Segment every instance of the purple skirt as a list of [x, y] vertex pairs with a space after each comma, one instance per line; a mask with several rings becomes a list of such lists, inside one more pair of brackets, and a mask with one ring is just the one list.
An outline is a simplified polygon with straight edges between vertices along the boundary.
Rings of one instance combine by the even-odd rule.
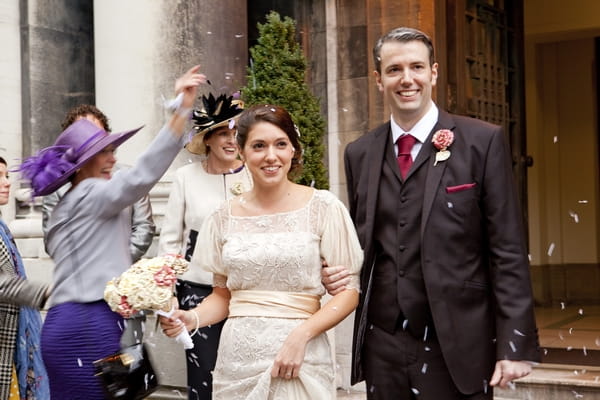
[[42, 355], [48, 374], [52, 399], [69, 400], [81, 399], [88, 400], [103, 400], [105, 397], [98, 377], [94, 376], [93, 362], [120, 350], [120, 339], [122, 334], [123, 320], [121, 316], [111, 311], [104, 300], [88, 303], [64, 303], [50, 308], [45, 319], [42, 330], [41, 345]]

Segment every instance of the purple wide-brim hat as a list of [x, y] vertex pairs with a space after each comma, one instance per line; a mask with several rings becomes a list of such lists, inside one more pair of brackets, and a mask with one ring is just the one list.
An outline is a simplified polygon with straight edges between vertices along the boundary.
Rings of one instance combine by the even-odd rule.
[[73, 174], [95, 155], [110, 145], [117, 147], [123, 143], [140, 130], [143, 126], [124, 132], [110, 134], [87, 119], [80, 119], [73, 123], [59, 135], [53, 146], [42, 149], [34, 156], [27, 158], [17, 169], [26, 179], [30, 180], [33, 191], [33, 196], [42, 196], [50, 194], [65, 184]]

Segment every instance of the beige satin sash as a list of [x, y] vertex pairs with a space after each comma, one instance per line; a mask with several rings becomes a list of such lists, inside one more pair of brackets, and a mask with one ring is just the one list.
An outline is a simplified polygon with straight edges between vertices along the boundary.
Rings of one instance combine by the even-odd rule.
[[236, 317], [251, 316], [258, 317], [301, 318], [306, 319], [320, 309], [320, 297], [316, 295], [300, 293], [275, 291], [245, 290], [237, 290], [231, 292], [231, 298], [229, 306], [229, 317]]

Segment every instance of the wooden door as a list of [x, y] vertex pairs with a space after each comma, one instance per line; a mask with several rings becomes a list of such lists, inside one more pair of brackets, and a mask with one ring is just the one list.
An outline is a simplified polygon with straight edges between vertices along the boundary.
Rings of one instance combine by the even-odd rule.
[[448, 62], [443, 71], [446, 80], [441, 82], [443, 87], [438, 90], [438, 101], [443, 107], [451, 112], [474, 117], [502, 126], [508, 138], [512, 153], [513, 167], [524, 216], [525, 227], [527, 224], [527, 180], [526, 168], [532, 161], [526, 154], [524, 80], [523, 29], [523, 9], [522, 0], [441, 0], [440, 8], [444, 10], [442, 19], [446, 24], [440, 24], [435, 36], [442, 38], [444, 51], [440, 56]]

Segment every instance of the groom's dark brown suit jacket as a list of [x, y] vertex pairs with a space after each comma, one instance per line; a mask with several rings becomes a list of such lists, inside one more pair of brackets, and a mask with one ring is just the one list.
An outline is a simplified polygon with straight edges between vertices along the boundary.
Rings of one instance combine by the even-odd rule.
[[[501, 128], [478, 120], [449, 114], [440, 110], [438, 122], [422, 147], [413, 167], [427, 168], [420, 227], [421, 268], [437, 337], [450, 373], [458, 389], [465, 394], [483, 390], [484, 382], [489, 382], [496, 361], [504, 359], [538, 361], [540, 356], [534, 313], [526, 241], [511, 167], [510, 152]], [[345, 160], [349, 206], [365, 255], [361, 278], [362, 291], [355, 319], [352, 378], [353, 384], [364, 379], [361, 362], [365, 332], [368, 327], [368, 305], [372, 289], [373, 270], [377, 268], [373, 239], [380, 180], [386, 147], [391, 140], [390, 122], [380, 126], [347, 146]], [[454, 134], [454, 141], [449, 148], [451, 154], [449, 158], [434, 165], [436, 149], [431, 142], [432, 134], [439, 129], [451, 129]]]

